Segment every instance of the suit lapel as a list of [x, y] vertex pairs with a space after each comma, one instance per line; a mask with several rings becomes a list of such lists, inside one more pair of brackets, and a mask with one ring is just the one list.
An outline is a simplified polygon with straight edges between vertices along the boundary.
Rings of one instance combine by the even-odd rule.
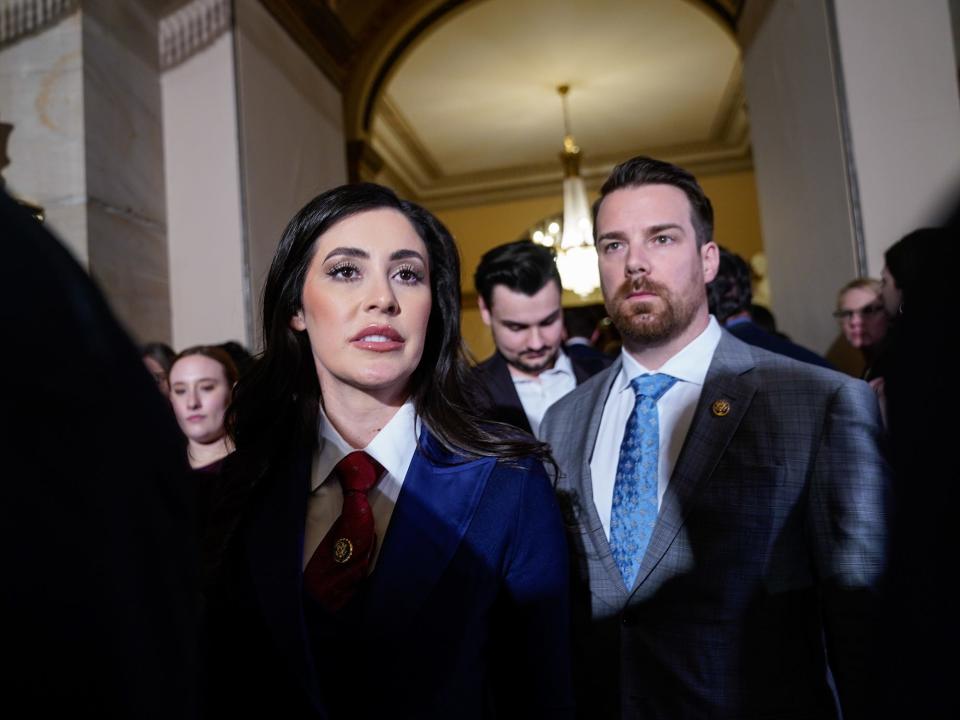
[[501, 420], [532, 434], [532, 430], [518, 394], [507, 363], [498, 350], [494, 355], [486, 373], [489, 384], [488, 389], [496, 405], [495, 410]]
[[[748, 346], [724, 332], [714, 354], [690, 428], [666, 490], [650, 542], [641, 564], [633, 592], [637, 591], [663, 557], [674, 540], [684, 521], [690, 498], [710, 476], [747, 411], [757, 388], [757, 378], [751, 371], [755, 365]], [[715, 413], [714, 404], [719, 401], [730, 404], [725, 415], [722, 407]]]
[[605, 404], [613, 385], [620, 373], [622, 362], [619, 357], [607, 370], [604, 381], [597, 384], [595, 392], [589, 400], [585, 412], [589, 420], [586, 433], [578, 435], [583, 439], [583, 445], [576, 454], [580, 459], [580, 486], [578, 490], [584, 517], [581, 521], [590, 531], [589, 535], [596, 556], [609, 577], [612, 587], [616, 587], [620, 596], [619, 601], [625, 600], [628, 593], [621, 574], [613, 558], [608, 539], [594, 501], [592, 475], [590, 466], [600, 427]]
[[318, 708], [322, 706], [303, 613], [302, 588], [302, 561], [307, 499], [309, 492], [312, 453], [304, 452], [284, 469], [267, 480], [257, 513], [252, 516], [245, 538], [252, 579], [268, 626], [282, 656], [286, 658], [310, 698]]
[[579, 386], [591, 377], [591, 374], [578, 360], [568, 353], [567, 355], [570, 360], [572, 369], [573, 369], [575, 378], [576, 385]]
[[448, 453], [424, 429], [420, 443], [403, 483], [370, 583], [368, 621], [374, 633], [394, 633], [416, 614], [454, 556], [467, 530], [496, 462], [492, 457], [465, 463]]

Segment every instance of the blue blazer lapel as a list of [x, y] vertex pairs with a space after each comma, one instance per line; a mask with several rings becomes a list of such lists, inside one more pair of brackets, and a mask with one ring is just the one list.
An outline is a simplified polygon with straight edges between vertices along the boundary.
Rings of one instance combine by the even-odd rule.
[[[707, 374], [695, 414], [663, 499], [653, 534], [641, 564], [633, 593], [637, 592], [672, 544], [684, 521], [690, 498], [712, 473], [749, 407], [757, 388], [757, 377], [750, 372], [755, 366], [749, 347], [724, 331]], [[714, 413], [714, 402], [727, 402], [729, 406], [726, 414]]]
[[244, 540], [252, 578], [268, 627], [282, 656], [287, 658], [293, 671], [318, 710], [322, 712], [322, 705], [304, 619], [302, 595], [302, 562], [307, 499], [309, 493], [312, 453], [303, 453], [268, 480], [262, 496], [258, 497], [258, 508], [248, 525]]
[[425, 598], [441, 577], [457, 550], [469, 526], [496, 462], [494, 458], [485, 458], [464, 463], [449, 453], [424, 428], [420, 443], [403, 483], [374, 571], [371, 576], [367, 618], [372, 631], [388, 633], [403, 625], [422, 605]]

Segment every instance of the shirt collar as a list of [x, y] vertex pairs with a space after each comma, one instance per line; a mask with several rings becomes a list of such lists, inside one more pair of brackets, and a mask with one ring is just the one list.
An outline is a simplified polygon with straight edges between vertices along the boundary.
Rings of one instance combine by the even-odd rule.
[[[707, 327], [695, 338], [671, 358], [656, 372], [672, 376], [683, 382], [687, 382], [702, 386], [717, 346], [722, 336], [722, 331], [714, 316], [710, 315]], [[654, 372], [646, 368], [623, 349], [621, 353], [622, 367], [618, 382], [618, 391], [624, 391], [630, 387], [630, 381], [635, 377], [645, 374], [653, 374]]]
[[[408, 399], [366, 447], [361, 449], [377, 461], [392, 477], [402, 480], [416, 450], [421, 423], [416, 414], [412, 399]], [[329, 420], [321, 405], [319, 425], [320, 447], [314, 469], [311, 491], [315, 490], [328, 479], [337, 463], [347, 455], [356, 450], [340, 434]]]
[[564, 353], [562, 349], [559, 349], [556, 359], [552, 368], [542, 371], [536, 378], [515, 376], [511, 374], [514, 383], [538, 382], [540, 375], [550, 375], [565, 374], [571, 377], [575, 377], [572, 363], [568, 355]]

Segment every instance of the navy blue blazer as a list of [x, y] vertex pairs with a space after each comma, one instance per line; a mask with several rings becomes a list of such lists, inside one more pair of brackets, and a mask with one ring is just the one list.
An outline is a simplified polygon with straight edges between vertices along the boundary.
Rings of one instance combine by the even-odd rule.
[[[361, 621], [353, 641], [369, 648], [370, 667], [356, 669], [370, 679], [349, 718], [415, 718], [572, 717], [569, 635], [567, 552], [563, 527], [553, 490], [540, 463], [527, 459], [511, 463], [485, 458], [467, 461], [450, 454], [425, 430], [405, 479], [365, 593], [358, 600]], [[269, 475], [252, 497], [225, 561], [221, 581], [209, 598], [208, 715], [214, 717], [254, 716], [333, 718], [324, 677], [317, 677], [315, 652], [308, 637], [302, 598], [302, 556], [311, 456], [307, 452]]]

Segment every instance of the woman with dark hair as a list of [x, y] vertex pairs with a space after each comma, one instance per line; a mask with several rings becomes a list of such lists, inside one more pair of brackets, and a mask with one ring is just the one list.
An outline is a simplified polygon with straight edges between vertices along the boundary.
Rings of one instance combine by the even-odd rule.
[[176, 354], [166, 343], [152, 342], [141, 346], [141, 359], [162, 393], [168, 396], [169, 390], [168, 374]]
[[289, 222], [264, 285], [262, 357], [239, 385], [227, 419], [238, 450], [227, 462], [207, 539], [207, 570], [214, 579], [208, 595], [210, 711], [214, 717], [259, 714], [278, 717], [405, 718], [567, 717], [570, 713], [566, 546], [559, 511], [541, 462], [549, 457], [545, 445], [475, 417], [465, 396], [468, 375], [460, 338], [459, 260], [452, 237], [432, 214], [375, 184], [338, 187], [312, 200]]
[[885, 263], [881, 275], [881, 296], [888, 316], [894, 320], [903, 313], [906, 299], [912, 288], [915, 292], [923, 279], [923, 268], [927, 257], [945, 233], [941, 228], [922, 228], [909, 233], [889, 247], [884, 254]]
[[223, 459], [233, 450], [233, 444], [224, 427], [224, 418], [235, 385], [238, 379], [238, 372], [231, 358], [223, 349], [213, 346], [195, 346], [182, 351], [172, 362], [169, 373], [170, 399], [178, 423], [187, 440], [187, 453], [190, 466], [195, 470], [203, 472], [219, 472]]

